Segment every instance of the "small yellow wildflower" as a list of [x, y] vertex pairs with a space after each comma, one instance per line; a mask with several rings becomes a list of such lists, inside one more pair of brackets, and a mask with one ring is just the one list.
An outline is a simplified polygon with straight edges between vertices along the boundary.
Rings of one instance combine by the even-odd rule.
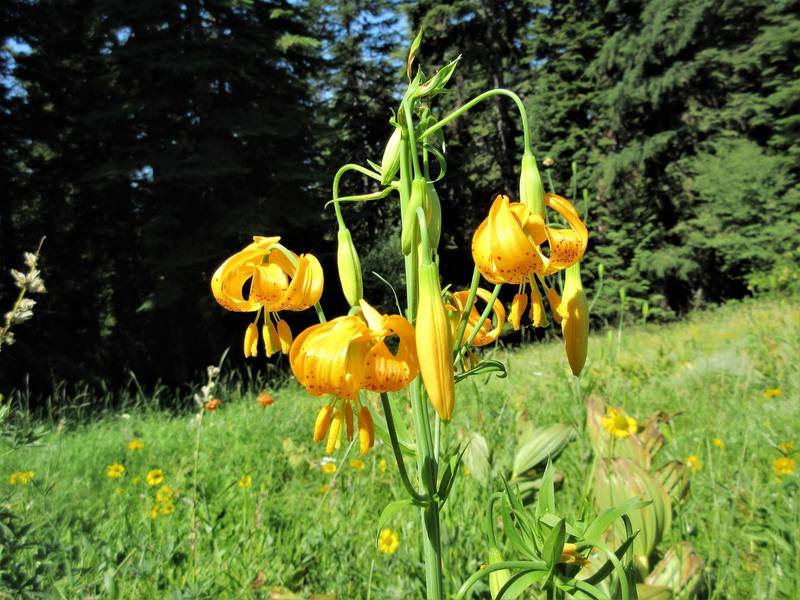
[[159, 515], [159, 508], [158, 504], [154, 504], [151, 508], [149, 512], [149, 515], [151, 519], [157, 519]]
[[699, 471], [702, 466], [702, 460], [698, 456], [694, 455], [689, 455], [686, 460], [686, 465], [687, 469], [691, 472], [695, 472]]
[[252, 476], [249, 474], [244, 474], [238, 482], [238, 486], [243, 489], [251, 488], [252, 484]]
[[150, 470], [147, 474], [146, 477], [147, 484], [151, 486], [155, 486], [159, 485], [163, 482], [165, 477], [162, 469], [158, 468]]
[[606, 416], [601, 418], [601, 424], [612, 436], [621, 439], [626, 438], [637, 431], [638, 427], [637, 421], [633, 418], [625, 414], [623, 410], [618, 408], [609, 407]]
[[725, 442], [720, 438], [713, 438], [712, 440], [712, 444], [716, 447], [722, 449], [726, 448], [725, 447]]
[[778, 444], [778, 448], [784, 455], [788, 455], [793, 449], [794, 451], [795, 446], [794, 442], [788, 441]]
[[170, 515], [175, 509], [175, 504], [171, 501], [168, 501], [157, 504], [158, 510], [161, 515]]
[[124, 475], [125, 469], [124, 465], [117, 463], [113, 463], [115, 464], [108, 465], [105, 470], [105, 473], [108, 478], [115, 479], [119, 479]]
[[769, 388], [763, 392], [763, 397], [766, 399], [771, 399], [782, 395], [783, 391], [779, 388]]
[[378, 463], [378, 468], [382, 473], [386, 471], [387, 469], [387, 463], [386, 459], [381, 459]]
[[360, 471], [364, 469], [366, 465], [365, 464], [361, 459], [352, 459], [350, 462], [351, 467], [356, 470]]
[[171, 501], [173, 496], [173, 492], [168, 485], [163, 485], [156, 493], [156, 502], [162, 503], [166, 502]]
[[388, 528], [384, 528], [380, 532], [378, 539], [378, 550], [384, 554], [392, 554], [396, 552], [399, 547], [399, 533]]
[[773, 470], [776, 476], [780, 478], [790, 475], [795, 471], [797, 462], [796, 459], [784, 456], [776, 459], [773, 462]]
[[30, 483], [34, 476], [34, 471], [29, 470], [27, 471], [18, 471], [14, 472], [10, 475], [8, 479], [8, 483], [12, 485], [26, 485]]
[[133, 451], [139, 451], [144, 449], [144, 445], [142, 441], [137, 438], [132, 439], [127, 446], [128, 450]]
[[330, 462], [322, 464], [320, 468], [323, 473], [328, 474], [333, 474], [336, 472], [337, 468], [335, 463], [331, 463]]

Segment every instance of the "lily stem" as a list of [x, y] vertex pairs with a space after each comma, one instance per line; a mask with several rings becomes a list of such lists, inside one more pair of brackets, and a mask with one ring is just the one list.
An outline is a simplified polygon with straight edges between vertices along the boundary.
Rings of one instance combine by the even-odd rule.
[[402, 483], [410, 496], [416, 501], [423, 503], [427, 502], [428, 498], [415, 490], [409, 479], [402, 452], [397, 436], [391, 405], [387, 393], [381, 393], [380, 395], [393, 452], [395, 457]]

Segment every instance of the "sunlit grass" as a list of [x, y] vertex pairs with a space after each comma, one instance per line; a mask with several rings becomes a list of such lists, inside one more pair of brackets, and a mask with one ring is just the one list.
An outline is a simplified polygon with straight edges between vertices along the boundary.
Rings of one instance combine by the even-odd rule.
[[[382, 506], [401, 496], [388, 447], [380, 445], [359, 464], [357, 447], [338, 450], [335, 463], [323, 461], [323, 448], [310, 443], [311, 428], [319, 404], [293, 384], [269, 390], [274, 403], [257, 402], [260, 388], [233, 383], [214, 392], [223, 401], [217, 410], [203, 414], [201, 431], [195, 413], [173, 414], [141, 408], [126, 414], [109, 412], [88, 423], [57, 426], [34, 446], [1, 453], [2, 502], [34, 529], [28, 535], [37, 545], [17, 556], [23, 570], [42, 562], [38, 586], [61, 596], [155, 597], [183, 589], [205, 597], [262, 595], [279, 588], [351, 598], [405, 598], [423, 597], [416, 512], [396, 517], [389, 526], [398, 543], [395, 553], [378, 552], [377, 523]], [[695, 460], [689, 501], [679, 508], [671, 539], [689, 539], [705, 559], [710, 598], [789, 597], [800, 588], [800, 509], [797, 504], [799, 472], [777, 476], [773, 461], [795, 450], [780, 444], [800, 444], [800, 367], [800, 310], [786, 302], [732, 303], [719, 310], [695, 313], [686, 323], [627, 327], [620, 339], [615, 331], [593, 337], [581, 389], [573, 385], [560, 343], [529, 346], [514, 352], [496, 351], [508, 363], [510, 384], [490, 379], [480, 399], [471, 380], [461, 384], [455, 418], [444, 434], [450, 444], [475, 431], [488, 440], [492, 476], [509, 474], [518, 434], [530, 423], [574, 422], [582, 427], [584, 395], [593, 393], [639, 419], [656, 410], [678, 413], [668, 431], [664, 459]], [[472, 476], [462, 478], [445, 507], [443, 518], [446, 577], [452, 590], [484, 561], [483, 504], [496, 483], [490, 476], [488, 488]], [[555, 467], [566, 476], [557, 501], [578, 511], [585, 472], [589, 470], [588, 440], [579, 437], [558, 460]], [[13, 473], [34, 472], [26, 483], [9, 481]], [[195, 487], [195, 451], [199, 446]]]

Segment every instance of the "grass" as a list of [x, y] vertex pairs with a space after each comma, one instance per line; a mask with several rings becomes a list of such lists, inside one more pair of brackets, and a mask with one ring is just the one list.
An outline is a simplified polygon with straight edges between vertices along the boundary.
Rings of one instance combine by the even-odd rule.
[[[423, 588], [417, 514], [399, 514], [388, 525], [400, 534], [400, 546], [395, 554], [379, 554], [375, 545], [377, 518], [386, 503], [404, 496], [387, 447], [379, 444], [359, 469], [351, 465], [357, 449], [343, 448], [336, 452], [337, 471], [331, 475], [320, 470], [323, 449], [309, 441], [318, 402], [291, 383], [273, 390], [274, 405], [259, 407], [254, 387], [230, 382], [217, 391], [223, 406], [202, 418], [139, 407], [126, 414], [109, 412], [87, 422], [55, 424], [31, 447], [0, 446], [0, 506], [17, 517], [3, 516], [0, 574], [16, 586], [63, 598], [111, 597], [422, 598]], [[450, 445], [477, 432], [488, 441], [490, 476], [482, 483], [474, 472], [458, 481], [443, 513], [445, 575], [450, 593], [487, 558], [482, 528], [485, 501], [497, 485], [496, 476], [508, 475], [519, 435], [532, 425], [583, 421], [583, 397], [592, 393], [640, 418], [656, 410], [681, 413], [665, 432], [668, 440], [662, 459], [697, 456], [703, 463], [692, 475], [690, 498], [680, 507], [669, 540], [689, 539], [705, 560], [706, 598], [792, 598], [800, 591], [800, 510], [798, 506], [798, 472], [780, 479], [771, 470], [781, 442], [799, 444], [800, 418], [800, 309], [786, 301], [748, 301], [694, 314], [684, 323], [627, 327], [619, 338], [615, 330], [593, 337], [580, 391], [571, 382], [560, 342], [494, 351], [508, 365], [509, 379], [468, 380], [460, 385], [455, 417], [443, 434]], [[555, 465], [566, 476], [556, 502], [577, 514], [589, 457], [589, 442], [583, 436], [570, 445]], [[165, 483], [173, 491], [174, 512], [151, 517], [155, 494]], [[28, 485], [6, 483], [12, 472], [33, 470], [36, 474]], [[109, 480], [104, 469], [115, 462], [125, 465], [124, 477]], [[165, 473], [164, 483], [149, 487], [145, 475], [158, 467]], [[134, 437], [145, 443], [138, 452], [126, 449]], [[244, 474], [252, 476], [252, 487], [238, 485]], [[764, 398], [770, 388], [781, 390], [780, 396]], [[712, 438], [722, 438], [725, 449], [712, 445]]]

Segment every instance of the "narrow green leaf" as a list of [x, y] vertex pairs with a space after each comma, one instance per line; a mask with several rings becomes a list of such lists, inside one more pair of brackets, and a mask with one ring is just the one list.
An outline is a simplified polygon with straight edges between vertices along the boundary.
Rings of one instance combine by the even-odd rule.
[[404, 509], [412, 507], [415, 503], [410, 499], [401, 499], [389, 503], [383, 510], [378, 521], [378, 524], [376, 536], [376, 544], [381, 531], [391, 518]]
[[548, 571], [530, 570], [525, 570], [514, 574], [508, 582], [500, 590], [495, 600], [511, 600], [518, 597], [524, 591], [547, 576]]

